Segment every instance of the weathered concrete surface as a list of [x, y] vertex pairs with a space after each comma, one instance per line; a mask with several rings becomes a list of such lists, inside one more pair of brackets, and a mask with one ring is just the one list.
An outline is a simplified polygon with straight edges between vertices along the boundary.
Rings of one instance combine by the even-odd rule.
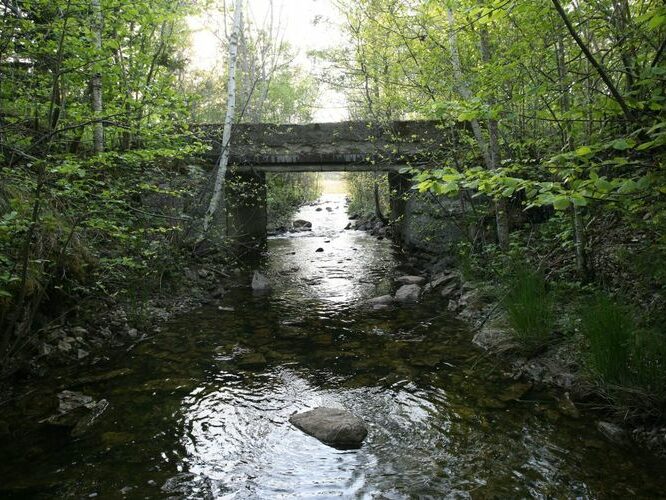
[[[238, 170], [255, 170], [271, 172], [342, 171], [360, 171], [375, 170], [396, 171], [409, 162], [422, 162], [433, 161], [433, 153], [447, 149], [454, 141], [455, 130], [465, 125], [444, 126], [434, 121], [399, 121], [381, 128], [368, 122], [348, 122], [299, 125], [245, 124], [235, 125], [232, 134], [230, 156], [230, 168]], [[212, 162], [218, 157], [221, 148], [222, 124], [203, 124], [194, 127], [195, 134], [211, 148], [206, 159]]]

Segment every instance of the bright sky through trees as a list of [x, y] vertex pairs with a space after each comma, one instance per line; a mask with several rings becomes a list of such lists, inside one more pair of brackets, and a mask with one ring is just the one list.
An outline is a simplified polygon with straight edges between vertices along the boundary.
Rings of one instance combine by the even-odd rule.
[[[318, 61], [308, 56], [309, 51], [326, 49], [342, 43], [342, 35], [339, 27], [342, 17], [331, 0], [273, 0], [274, 29], [279, 26], [279, 36], [289, 43], [297, 54], [294, 63], [301, 66], [305, 71], [315, 75], [320, 74], [323, 68]], [[223, 33], [223, 13], [211, 10], [206, 14], [192, 18], [188, 21], [192, 27], [190, 65], [193, 69], [209, 69], [216, 66], [222, 69], [226, 63], [226, 51], [221, 46], [215, 33], [217, 29]], [[346, 119], [347, 113], [344, 96], [324, 84], [321, 88], [321, 95], [313, 117], [315, 122], [338, 121]], [[271, 0], [247, 0], [247, 16], [255, 27], [269, 26]]]

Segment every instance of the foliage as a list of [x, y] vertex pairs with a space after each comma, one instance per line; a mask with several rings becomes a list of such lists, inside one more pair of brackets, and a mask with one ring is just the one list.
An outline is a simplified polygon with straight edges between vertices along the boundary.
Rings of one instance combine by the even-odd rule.
[[[466, 200], [467, 206], [462, 218], [469, 237], [461, 246], [464, 271], [511, 282], [507, 306], [519, 335], [546, 335], [547, 326], [539, 323], [539, 311], [548, 309], [548, 296], [537, 276], [523, 273], [506, 279], [507, 262], [517, 257], [543, 271], [565, 302], [592, 289], [607, 287], [622, 292], [642, 316], [641, 331], [659, 331], [666, 315], [663, 298], [666, 287], [662, 270], [666, 267], [666, 118], [664, 114], [666, 95], [666, 10], [660, 1], [598, 0], [580, 3], [569, 0], [508, 1], [504, 0], [362, 0], [341, 2], [350, 48], [321, 54], [344, 71], [338, 82], [352, 105], [352, 117], [370, 118], [379, 122], [398, 119], [429, 119], [441, 122], [444, 151], [429, 155], [403, 170], [412, 176], [416, 191]], [[597, 372], [615, 382], [649, 379], [653, 389], [663, 367], [663, 335], [631, 332], [632, 326], [609, 303], [592, 304], [584, 322]], [[511, 243], [499, 249], [502, 213], [508, 213]], [[612, 323], [599, 315], [604, 312], [619, 320]]]
[[[181, 212], [166, 214], [146, 202], [155, 196], [182, 201], [193, 194], [189, 188], [172, 188], [169, 178], [181, 174], [182, 161], [201, 149], [190, 136], [185, 113], [188, 96], [178, 86], [186, 64], [181, 49], [187, 33], [185, 18], [192, 10], [187, 4], [162, 1], [101, 0], [103, 22], [100, 28], [88, 2], [34, 0], [30, 2], [4, 2], [0, 33], [0, 61], [3, 77], [0, 89], [0, 310], [0, 360], [4, 360], [27, 342], [23, 339], [59, 310], [43, 311], [44, 302], [68, 307], [85, 294], [121, 293], [133, 280], [145, 279], [172, 259], [173, 246], [185, 227]], [[98, 116], [90, 102], [94, 79], [101, 78], [103, 113]], [[104, 131], [102, 152], [93, 147], [93, 130], [101, 121]], [[101, 48], [90, 42], [100, 36]]]
[[370, 172], [355, 172], [353, 173], [345, 173], [345, 179], [350, 200], [348, 211], [351, 214], [356, 214], [362, 217], [368, 217], [376, 214], [375, 187], [377, 184], [379, 191], [379, 196], [381, 212], [384, 216], [388, 216], [390, 207], [388, 206], [389, 192], [388, 181], [386, 175]]
[[642, 328], [637, 321], [635, 311], [629, 306], [620, 304], [603, 294], [597, 294], [580, 313], [581, 320], [580, 328], [589, 345], [588, 363], [593, 372], [599, 376], [606, 383], [632, 386], [641, 388], [661, 397], [666, 396], [666, 338], [658, 330]]
[[267, 177], [267, 199], [269, 226], [275, 227], [286, 226], [296, 209], [306, 203], [314, 201], [321, 195], [321, 184], [318, 174], [286, 173], [279, 174], [269, 174]]

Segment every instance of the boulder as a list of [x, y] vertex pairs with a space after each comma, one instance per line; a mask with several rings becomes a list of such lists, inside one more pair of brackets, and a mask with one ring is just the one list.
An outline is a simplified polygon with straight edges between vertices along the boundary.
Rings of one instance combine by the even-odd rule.
[[366, 301], [366, 304], [370, 306], [383, 305], [387, 305], [392, 304], [394, 300], [392, 296], [390, 295], [384, 295], [378, 297], [372, 298]]
[[427, 279], [421, 276], [407, 275], [408, 276], [404, 276], [398, 277], [396, 281], [400, 283], [405, 285], [409, 285], [414, 284], [419, 285], [423, 284], [426, 280]]
[[440, 293], [443, 298], [448, 300], [452, 299], [455, 293], [458, 289], [458, 283], [454, 281], [448, 284], [442, 288]]
[[417, 302], [419, 299], [421, 291], [421, 287], [416, 284], [407, 284], [400, 287], [397, 291], [395, 295], [395, 300], [399, 302]]
[[299, 219], [292, 221], [292, 226], [295, 228], [303, 229], [304, 228], [310, 228], [312, 227], [312, 223], [310, 221]]
[[621, 446], [625, 446], [629, 445], [630, 440], [627, 432], [621, 427], [615, 424], [608, 422], [603, 421], [599, 421], [597, 424], [597, 428], [601, 434], [603, 434], [606, 439], [615, 444]]
[[368, 432], [364, 422], [358, 417], [343, 409], [323, 407], [319, 407], [312, 410], [292, 415], [289, 419], [290, 423], [302, 431], [316, 438], [327, 445], [339, 448], [356, 448], [360, 447]]
[[253, 291], [262, 292], [266, 292], [271, 290], [272, 288], [271, 284], [267, 277], [256, 270], [253, 275], [252, 282], [251, 286], [252, 286]]
[[459, 284], [460, 280], [460, 276], [455, 272], [451, 272], [449, 273], [440, 273], [434, 276], [429, 283], [425, 285], [424, 289], [424, 293], [427, 293], [436, 289], [443, 285], [447, 288], [452, 286], [455, 287]]

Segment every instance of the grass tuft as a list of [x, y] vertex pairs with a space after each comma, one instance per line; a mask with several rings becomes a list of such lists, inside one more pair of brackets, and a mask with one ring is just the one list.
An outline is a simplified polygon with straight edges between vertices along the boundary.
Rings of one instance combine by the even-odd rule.
[[518, 267], [509, 279], [509, 290], [503, 302], [505, 307], [510, 325], [513, 329], [516, 337], [527, 347], [532, 348], [544, 345], [549, 339], [553, 326], [553, 313], [552, 300], [548, 293], [545, 281], [542, 275], [525, 267]]
[[618, 304], [606, 297], [599, 295], [581, 312], [581, 330], [589, 345], [589, 353], [588, 362], [591, 369], [607, 383], [620, 384], [628, 382], [630, 343], [636, 327], [634, 318], [629, 309]]

